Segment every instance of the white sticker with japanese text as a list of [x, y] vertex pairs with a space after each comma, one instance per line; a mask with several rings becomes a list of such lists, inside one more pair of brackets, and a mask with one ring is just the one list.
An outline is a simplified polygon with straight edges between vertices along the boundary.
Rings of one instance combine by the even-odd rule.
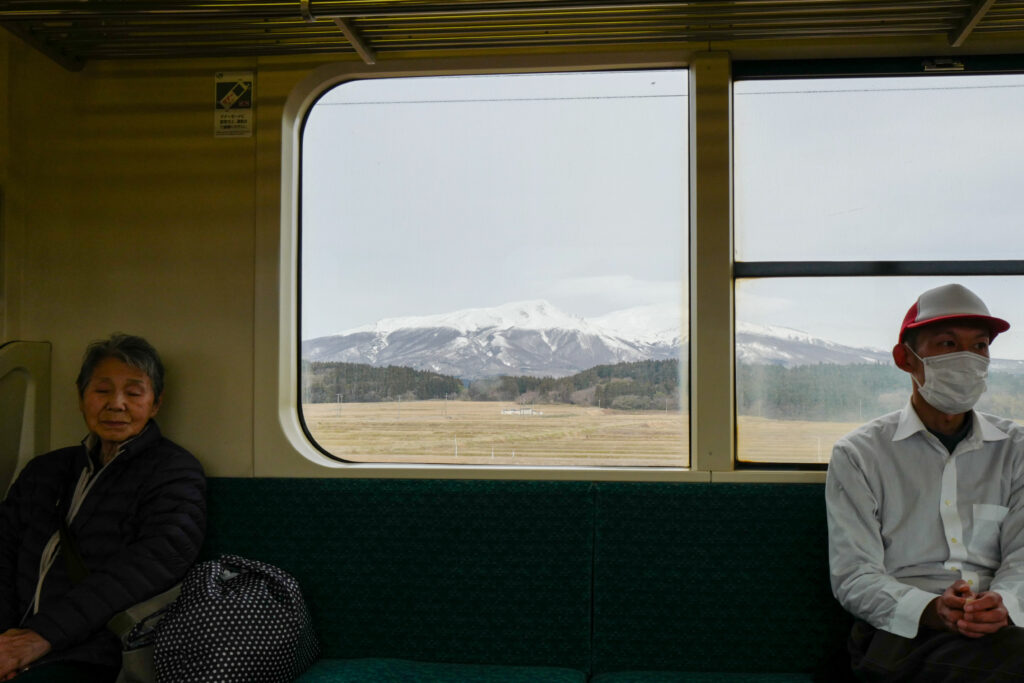
[[252, 137], [253, 115], [254, 72], [216, 72], [215, 77], [215, 137]]

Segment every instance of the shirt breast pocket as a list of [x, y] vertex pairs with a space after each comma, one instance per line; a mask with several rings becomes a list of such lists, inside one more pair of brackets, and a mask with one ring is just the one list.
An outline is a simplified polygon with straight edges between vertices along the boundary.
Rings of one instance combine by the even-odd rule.
[[1008, 512], [1008, 507], [992, 504], [973, 504], [973, 530], [971, 542], [968, 546], [968, 552], [997, 565], [999, 561], [999, 541], [1001, 524]]

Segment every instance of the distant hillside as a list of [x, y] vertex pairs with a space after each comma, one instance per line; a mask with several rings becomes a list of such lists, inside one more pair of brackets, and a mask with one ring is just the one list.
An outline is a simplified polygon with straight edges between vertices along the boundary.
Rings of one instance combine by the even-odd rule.
[[462, 382], [456, 378], [435, 373], [397, 366], [375, 367], [366, 364], [342, 363], [302, 362], [303, 384], [303, 401], [307, 403], [331, 403], [340, 401], [347, 402], [373, 402], [402, 399], [407, 400], [423, 400], [456, 396], [465, 389]]
[[790, 419], [853, 422], [864, 421], [900, 408], [906, 403], [910, 394], [910, 380], [908, 375], [894, 366], [871, 363], [844, 365], [830, 363], [792, 367], [764, 364], [739, 364], [736, 369], [736, 406], [738, 415], [750, 415], [778, 419]]
[[[849, 365], [823, 364], [790, 367], [762, 364], [738, 364], [737, 369], [736, 396], [737, 414], [772, 418], [820, 421], [861, 422], [902, 408], [910, 398], [911, 380], [908, 374], [890, 364], [862, 363]], [[1001, 369], [993, 363], [988, 380], [988, 389], [976, 407], [981, 411], [1013, 418], [1024, 418], [1024, 376]]]
[[424, 400], [448, 397], [476, 400], [511, 401], [589, 405], [621, 409], [678, 408], [679, 365], [676, 360], [664, 361], [644, 361], [597, 366], [568, 377], [507, 376], [471, 382], [468, 386], [455, 377], [398, 366], [376, 367], [364, 364], [323, 362], [304, 362], [302, 367], [303, 377], [303, 401], [309, 403], [329, 403], [341, 400], [345, 402], [374, 402], [392, 400]]
[[597, 366], [576, 374], [562, 378], [522, 376], [508, 376], [471, 382], [467, 392], [472, 400], [492, 400], [549, 403], [566, 403], [626, 410], [649, 409], [678, 409], [680, 380], [678, 360], [650, 360]]
[[[679, 387], [686, 384], [677, 360], [651, 360], [597, 366], [567, 377], [502, 376], [464, 383], [456, 377], [396, 366], [381, 368], [359, 363], [303, 362], [303, 401], [308, 403], [343, 402], [373, 402], [395, 400], [427, 400], [440, 398], [527, 403], [560, 403], [625, 410], [679, 409]], [[793, 367], [771, 364], [738, 363], [736, 370], [736, 413], [778, 419], [859, 422], [902, 408], [910, 396], [910, 380], [907, 374], [890, 365], [875, 363], [846, 364], [824, 363]], [[1013, 374], [994, 367], [989, 379], [989, 389], [977, 406], [980, 410], [1007, 417], [1024, 418], [1024, 375]]]

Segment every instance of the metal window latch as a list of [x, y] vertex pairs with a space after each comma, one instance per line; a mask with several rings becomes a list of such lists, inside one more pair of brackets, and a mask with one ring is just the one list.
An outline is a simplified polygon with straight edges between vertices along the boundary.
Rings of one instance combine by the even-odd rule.
[[936, 58], [922, 61], [922, 65], [925, 72], [962, 72], [966, 69], [962, 61], [952, 58]]

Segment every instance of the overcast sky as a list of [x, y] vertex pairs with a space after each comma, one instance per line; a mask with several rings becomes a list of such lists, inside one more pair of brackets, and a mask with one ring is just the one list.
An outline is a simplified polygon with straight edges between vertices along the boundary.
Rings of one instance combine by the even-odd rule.
[[[1024, 157], [1021, 115], [1024, 110], [1024, 75], [993, 76], [740, 82], [735, 85], [736, 248], [737, 260], [905, 260], [1024, 259], [1024, 215], [1021, 211], [1021, 161]], [[1024, 278], [942, 278], [862, 278], [747, 281], [737, 287], [737, 318], [756, 323], [788, 325], [841, 343], [891, 348], [903, 316], [923, 290], [954, 281], [965, 284], [985, 300], [993, 314], [1017, 324], [993, 345], [993, 356], [1024, 359]]]
[[387, 317], [431, 314], [544, 298], [572, 315], [594, 316], [633, 306], [681, 301], [687, 218], [686, 75], [683, 70], [592, 74], [361, 80], [334, 89], [316, 105], [306, 125], [303, 154], [303, 338], [335, 333]]
[[[302, 228], [303, 339], [332, 334], [388, 317], [432, 314], [543, 297], [572, 315], [595, 316], [638, 305], [683, 301], [687, 213], [686, 71], [363, 80], [333, 88], [311, 111], [304, 134]], [[1019, 206], [1024, 76], [970, 78], [741, 82], [734, 91], [736, 248], [738, 260], [784, 260], [1024, 258], [1024, 227]], [[741, 281], [737, 288], [737, 319], [791, 327], [846, 344], [889, 348], [903, 315], [921, 290], [951, 281], [950, 277]], [[1012, 329], [992, 349], [997, 357], [1024, 358], [1023, 279], [959, 279], [985, 299], [993, 312], [1021, 325], [1020, 342]]]

